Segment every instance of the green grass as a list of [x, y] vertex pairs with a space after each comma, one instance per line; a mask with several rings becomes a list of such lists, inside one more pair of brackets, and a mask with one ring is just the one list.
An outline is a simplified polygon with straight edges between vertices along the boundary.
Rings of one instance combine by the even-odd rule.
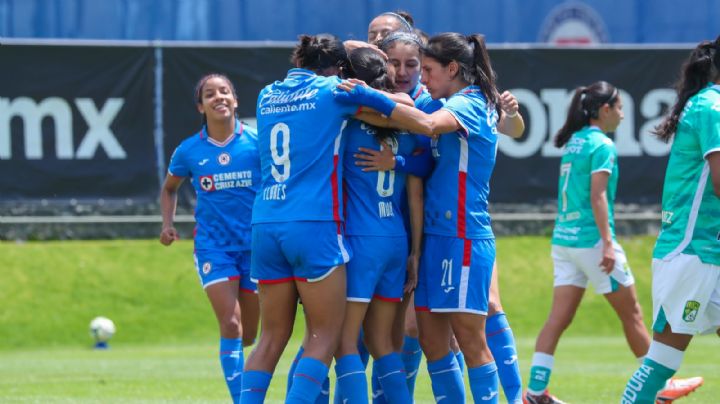
[[[192, 265], [192, 243], [184, 242], [166, 249], [154, 241], [99, 241], [89, 242], [0, 243], [0, 263], [3, 273], [0, 292], [0, 402], [104, 402], [228, 402], [216, 355], [217, 326]], [[589, 290], [574, 323], [564, 336], [558, 348], [551, 386], [554, 393], [564, 400], [577, 403], [617, 402], [625, 382], [637, 365], [622, 337], [618, 320], [604, 299]], [[498, 239], [498, 255], [503, 303], [518, 340], [522, 374], [526, 379], [535, 338], [549, 310], [552, 279], [549, 239], [541, 236]], [[696, 337], [687, 353], [680, 375], [705, 375], [706, 385], [683, 402], [714, 402], [720, 395], [720, 353], [717, 337]], [[649, 267], [653, 238], [621, 239], [636, 277], [640, 301], [648, 324], [651, 305]], [[87, 329], [90, 319], [99, 314], [115, 320], [118, 330], [109, 351], [92, 351]], [[302, 326], [298, 328], [280, 364], [268, 400], [278, 402], [282, 401], [286, 371], [300, 341]], [[417, 402], [431, 402], [430, 383], [422, 366], [417, 386]]]

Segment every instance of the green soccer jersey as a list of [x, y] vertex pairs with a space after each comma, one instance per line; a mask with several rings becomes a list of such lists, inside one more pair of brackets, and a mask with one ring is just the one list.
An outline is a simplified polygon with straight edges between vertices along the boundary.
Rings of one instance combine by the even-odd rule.
[[591, 203], [591, 177], [593, 173], [604, 171], [610, 174], [607, 189], [608, 211], [610, 228], [613, 239], [615, 238], [613, 212], [618, 177], [617, 156], [616, 148], [612, 140], [603, 133], [599, 128], [586, 126], [579, 131], [574, 133], [564, 148], [560, 168], [560, 174], [558, 188], [558, 212], [553, 233], [552, 244], [577, 248], [589, 248], [595, 246], [600, 239], [600, 234], [594, 219]]
[[653, 254], [654, 258], [669, 259], [681, 253], [698, 256], [701, 261], [708, 264], [720, 265], [720, 198], [715, 195], [710, 176], [709, 164], [706, 159], [710, 153], [720, 152], [720, 85], [706, 87], [688, 100], [678, 123], [671, 150], [663, 188], [662, 205], [662, 227]]

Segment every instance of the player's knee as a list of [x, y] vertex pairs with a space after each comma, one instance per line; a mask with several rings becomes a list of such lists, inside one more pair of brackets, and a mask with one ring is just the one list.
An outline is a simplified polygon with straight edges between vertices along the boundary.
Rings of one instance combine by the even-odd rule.
[[496, 300], [491, 298], [488, 303], [488, 317], [492, 316], [498, 313], [503, 312], [503, 309], [501, 303], [499, 299]]
[[438, 358], [442, 357], [446, 355], [450, 349], [449, 343], [447, 339], [443, 338], [437, 338], [439, 337], [428, 332], [424, 332], [419, 334], [419, 341], [422, 349], [425, 354], [428, 358]]
[[242, 334], [241, 329], [240, 322], [237, 317], [233, 316], [228, 317], [223, 319], [220, 324], [220, 331], [221, 335], [225, 338], [235, 339], [240, 338], [241, 334]]
[[405, 335], [415, 338], [418, 338], [418, 333], [419, 335], [417, 324], [415, 321], [410, 322], [406, 321], [405, 326], [405, 330], [404, 328]]
[[383, 333], [369, 333], [365, 335], [365, 341], [369, 352], [374, 358], [378, 358], [386, 355], [394, 351], [394, 348], [392, 343], [392, 339]]
[[247, 347], [251, 346], [255, 343], [256, 339], [256, 335], [255, 333], [249, 334], [245, 332], [243, 332], [242, 341], [243, 347]]
[[574, 313], [572, 314], [567, 314], [551, 316], [547, 321], [546, 326], [557, 331], [561, 332], [566, 330], [572, 322], [574, 317]]

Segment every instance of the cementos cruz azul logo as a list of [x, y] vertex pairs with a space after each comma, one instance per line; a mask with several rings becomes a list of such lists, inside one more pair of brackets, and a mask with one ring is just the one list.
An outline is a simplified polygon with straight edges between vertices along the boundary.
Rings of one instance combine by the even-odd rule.
[[539, 41], [552, 43], [560, 45], [577, 45], [592, 44], [608, 42], [608, 31], [603, 19], [593, 8], [586, 4], [574, 1], [570, 1], [561, 4], [553, 8], [548, 14], [543, 22], [539, 36]]

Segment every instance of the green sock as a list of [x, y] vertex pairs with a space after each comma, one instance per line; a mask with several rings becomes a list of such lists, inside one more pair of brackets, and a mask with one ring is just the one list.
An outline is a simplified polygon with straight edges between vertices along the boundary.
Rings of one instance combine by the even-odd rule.
[[530, 374], [530, 381], [528, 387], [528, 392], [535, 395], [541, 394], [546, 390], [549, 383], [551, 373], [554, 363], [554, 359], [552, 355], [540, 352], [535, 352], [532, 359]]
[[646, 357], [639, 369], [634, 372], [627, 384], [621, 400], [621, 404], [629, 404], [633, 403], [642, 404], [654, 404], [657, 393], [665, 386], [667, 380], [675, 374], [675, 370], [666, 367]]

